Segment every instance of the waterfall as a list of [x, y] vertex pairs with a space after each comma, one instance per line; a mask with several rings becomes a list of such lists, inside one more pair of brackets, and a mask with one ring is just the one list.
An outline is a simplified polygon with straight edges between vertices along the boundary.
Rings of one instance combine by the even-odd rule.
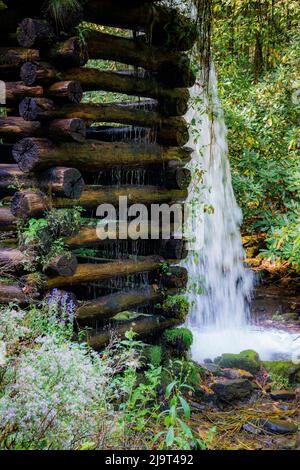
[[243, 265], [244, 253], [241, 238], [240, 229], [242, 214], [237, 204], [232, 186], [227, 141], [227, 133], [223, 113], [218, 96], [216, 72], [212, 63], [210, 69], [208, 86], [205, 86], [200, 72], [196, 84], [191, 90], [191, 105], [186, 117], [190, 127], [190, 140], [187, 146], [194, 148], [193, 157], [190, 166], [193, 176], [193, 180], [189, 193], [189, 202], [192, 209], [192, 233], [197, 234], [198, 246], [190, 251], [187, 260], [183, 263], [189, 271], [188, 294], [190, 298], [191, 308], [187, 324], [194, 334], [192, 353], [194, 359], [200, 362], [207, 358], [213, 359], [224, 352], [237, 353], [246, 349], [255, 349], [264, 360], [298, 358], [300, 354], [299, 335], [276, 329], [263, 329], [251, 322], [250, 311], [250, 303], [254, 285], [253, 273]]

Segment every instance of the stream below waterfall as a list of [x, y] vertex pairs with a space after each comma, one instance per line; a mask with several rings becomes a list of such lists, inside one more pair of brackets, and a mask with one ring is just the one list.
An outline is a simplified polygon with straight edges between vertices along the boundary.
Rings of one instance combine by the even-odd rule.
[[192, 352], [193, 359], [201, 363], [206, 358], [212, 360], [223, 353], [237, 353], [246, 349], [252, 349], [259, 353], [261, 360], [272, 360], [287, 359], [298, 360], [300, 356], [300, 334], [274, 328], [265, 328], [254, 322], [251, 313], [251, 302], [255, 288], [255, 279], [250, 269], [245, 266], [243, 261], [245, 257], [240, 232], [242, 217], [241, 211], [237, 204], [232, 186], [230, 167], [228, 155], [227, 134], [224, 117], [218, 96], [216, 73], [212, 64], [210, 72], [208, 88], [201, 85], [201, 75], [191, 90], [191, 106], [185, 118], [190, 125], [190, 140], [187, 145], [194, 149], [192, 161], [190, 165], [193, 175], [193, 182], [190, 189], [189, 200], [193, 209], [192, 220], [192, 232], [197, 235], [197, 247], [192, 249], [183, 264], [189, 271], [189, 283], [188, 290], [191, 303], [191, 309], [187, 325], [192, 330], [194, 337]]

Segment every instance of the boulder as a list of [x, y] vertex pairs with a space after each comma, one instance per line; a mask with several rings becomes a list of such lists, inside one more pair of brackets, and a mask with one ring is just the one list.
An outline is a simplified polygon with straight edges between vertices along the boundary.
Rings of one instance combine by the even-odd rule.
[[220, 380], [212, 384], [211, 388], [214, 392], [218, 398], [220, 400], [225, 402], [230, 403], [234, 401], [241, 400], [249, 397], [253, 391], [253, 386], [251, 382], [247, 379], [227, 379], [223, 380]]
[[223, 368], [228, 368], [241, 369], [249, 372], [254, 375], [259, 371], [260, 367], [260, 362], [258, 354], [252, 350], [245, 350], [238, 354], [228, 353], [222, 354], [222, 356], [216, 358], [214, 362]]
[[291, 434], [296, 433], [298, 429], [296, 425], [292, 422], [290, 422], [278, 419], [271, 419], [263, 420], [264, 419], [260, 420], [260, 424], [261, 426], [264, 430], [273, 434]]
[[270, 396], [273, 400], [277, 401], [282, 400], [286, 401], [293, 400], [296, 398], [296, 393], [292, 390], [275, 390], [270, 392]]
[[241, 369], [237, 369], [225, 368], [226, 369], [222, 369], [222, 375], [227, 378], [230, 379], [244, 379], [253, 380], [254, 378], [254, 376], [249, 372], [245, 370]]

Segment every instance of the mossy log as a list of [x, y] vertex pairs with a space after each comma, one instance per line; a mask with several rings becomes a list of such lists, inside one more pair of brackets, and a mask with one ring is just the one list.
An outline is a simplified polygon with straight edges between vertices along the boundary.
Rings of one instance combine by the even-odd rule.
[[10, 208], [2, 207], [0, 207], [0, 232], [4, 232], [15, 231], [17, 226], [17, 220], [15, 216], [11, 212]]
[[91, 123], [96, 122], [102, 122], [126, 124], [150, 128], [154, 126], [172, 128], [172, 133], [185, 133], [187, 128], [186, 120], [182, 117], [166, 117], [155, 111], [137, 109], [116, 104], [74, 104], [56, 105], [52, 100], [43, 98], [36, 98], [26, 97], [21, 102], [19, 106], [19, 113], [22, 118], [29, 121], [74, 118], [80, 118]]
[[73, 276], [65, 277], [58, 276], [49, 278], [48, 279], [46, 287], [49, 289], [57, 287], [80, 284], [95, 281], [105, 280], [119, 276], [126, 276], [138, 273], [145, 272], [154, 271], [159, 268], [163, 260], [160, 256], [149, 256], [143, 258], [135, 259], [119, 260], [111, 262], [99, 264], [79, 264], [77, 268], [76, 272]]
[[119, 93], [125, 93], [128, 95], [153, 98], [160, 101], [162, 110], [174, 115], [181, 115], [185, 114], [189, 96], [188, 88], [168, 88], [161, 83], [154, 79], [140, 77], [131, 72], [122, 72], [104, 71], [90, 67], [68, 69], [64, 71], [57, 71], [52, 65], [45, 63], [33, 64], [29, 62], [22, 65], [20, 72], [20, 77], [28, 86], [37, 83], [46, 84], [56, 80], [79, 80], [84, 91], [89, 91], [98, 90]]
[[168, 48], [180, 50], [187, 50], [191, 49], [196, 39], [196, 26], [194, 22], [178, 12], [178, 10], [159, 5], [153, 5], [149, 3], [137, 4], [124, 0], [118, 3], [115, 8], [111, 8], [111, 0], [104, 0], [100, 2], [96, 0], [89, 0], [85, 6], [85, 19], [91, 22], [114, 27], [138, 31], [145, 31], [150, 35], [153, 44], [163, 45]]
[[85, 171], [91, 171], [119, 166], [136, 167], [142, 167], [153, 164], [176, 160], [180, 162], [185, 162], [189, 160], [191, 151], [186, 148], [166, 147], [162, 147], [156, 144], [145, 144], [109, 143], [91, 140], [79, 146], [76, 144], [67, 144], [55, 145], [47, 139], [33, 138], [25, 138], [15, 143], [12, 150], [12, 155], [22, 171], [27, 172], [34, 171], [53, 166], [57, 164], [64, 165], [72, 165]]
[[73, 276], [76, 271], [78, 266], [78, 262], [76, 256], [70, 252], [65, 252], [58, 255], [52, 259], [49, 263], [46, 271], [48, 274], [52, 274], [64, 277], [65, 276]]
[[192, 180], [191, 170], [185, 168], [177, 161], [171, 161], [166, 164], [164, 175], [164, 185], [169, 189], [188, 189], [188, 188]]
[[84, 188], [84, 182], [80, 173], [76, 168], [54, 167], [49, 169], [39, 174], [26, 174], [19, 169], [18, 165], [0, 164], [0, 194], [10, 194], [16, 191], [15, 187], [23, 187], [21, 189], [38, 188], [46, 193], [65, 197], [79, 198]]
[[21, 304], [25, 304], [29, 302], [29, 296], [24, 292], [24, 288], [21, 286], [17, 284], [8, 284], [0, 282], [0, 303], [6, 303], [17, 302]]
[[161, 277], [161, 281], [164, 286], [170, 288], [185, 288], [187, 284], [188, 280], [188, 273], [186, 268], [179, 266], [171, 266], [168, 268], [168, 272], [163, 273]]
[[53, 137], [57, 141], [66, 141], [64, 142], [73, 141], [82, 143], [85, 141], [86, 131], [84, 121], [78, 118], [64, 119], [53, 120], [46, 125], [42, 125], [39, 121], [27, 121], [20, 117], [10, 116], [12, 117], [0, 117], [0, 137], [9, 142], [14, 142], [20, 138], [32, 136], [42, 136]]
[[136, 333], [138, 334], [138, 338], [141, 338], [149, 336], [162, 332], [168, 328], [177, 326], [180, 324], [180, 320], [155, 316], [142, 316], [132, 321], [128, 321], [120, 323], [114, 322], [116, 323], [111, 324], [110, 330], [94, 331], [88, 333], [87, 341], [90, 347], [96, 350], [100, 350], [102, 348], [109, 342], [111, 335], [111, 331], [112, 331], [123, 339], [126, 332], [132, 329]]
[[36, 46], [40, 49], [42, 47], [48, 46], [53, 43], [56, 37], [53, 27], [45, 20], [29, 18], [24, 18], [19, 24], [16, 32], [18, 43], [23, 47], [31, 47]]
[[44, 54], [45, 58], [46, 58], [55, 65], [63, 69], [70, 67], [75, 67], [84, 65], [88, 60], [88, 52], [86, 46], [82, 43], [78, 37], [74, 36], [74, 37], [69, 38], [62, 42], [56, 43]]
[[17, 82], [5, 82], [6, 88], [6, 103], [9, 104], [18, 102], [26, 96], [37, 97], [42, 97], [44, 92], [43, 88], [40, 86], [33, 86], [29, 87], [20, 81]]
[[86, 36], [90, 59], [111, 60], [143, 68], [149, 71], [158, 72], [158, 79], [169, 86], [178, 87], [191, 87], [195, 83], [196, 77], [191, 65], [189, 57], [183, 53], [169, 52], [167, 53], [158, 47], [150, 46], [146, 44], [144, 40], [124, 38], [97, 31], [89, 31]]
[[125, 142], [145, 140], [147, 142], [155, 142], [159, 144], [167, 146], [182, 147], [189, 141], [189, 134], [187, 124], [185, 128], [177, 129], [173, 127], [162, 126], [158, 126], [152, 129], [137, 127], [120, 127], [98, 126], [90, 127], [86, 129], [86, 137], [89, 138], [109, 142]]
[[111, 317], [120, 312], [128, 310], [132, 308], [152, 303], [159, 302], [165, 298], [165, 293], [162, 291], [149, 286], [149, 287], [137, 289], [133, 289], [129, 291], [120, 292], [100, 297], [94, 300], [83, 302], [78, 308], [76, 314], [77, 319], [81, 321], [89, 321], [94, 319], [99, 320], [103, 320]]

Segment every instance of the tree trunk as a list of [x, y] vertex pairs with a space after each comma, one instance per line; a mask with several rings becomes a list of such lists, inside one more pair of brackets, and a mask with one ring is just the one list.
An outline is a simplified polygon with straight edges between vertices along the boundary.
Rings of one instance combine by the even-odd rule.
[[111, 60], [143, 68], [150, 71], [158, 72], [158, 79], [172, 87], [191, 87], [195, 82], [196, 77], [191, 65], [189, 57], [183, 53], [169, 52], [167, 53], [160, 48], [148, 45], [142, 40], [136, 39], [134, 40], [111, 35], [97, 31], [90, 31], [87, 35], [87, 41], [90, 59]]
[[5, 83], [6, 87], [6, 103], [9, 104], [18, 102], [26, 96], [35, 97], [39, 97], [43, 96], [43, 88], [40, 86], [29, 87], [24, 84], [25, 83], [18, 81], [20, 82], [7, 82]]
[[90, 347], [96, 350], [99, 350], [105, 346], [109, 342], [112, 331], [122, 338], [124, 338], [125, 333], [131, 329], [141, 338], [162, 332], [168, 328], [178, 326], [182, 321], [175, 319], [166, 319], [155, 316], [147, 316], [138, 318], [132, 321], [127, 321], [123, 323], [115, 323], [111, 325], [111, 330], [94, 331], [88, 334], [88, 338], [87, 340]]
[[47, 287], [49, 289], [64, 286], [91, 282], [105, 280], [118, 276], [128, 276], [136, 273], [153, 271], [159, 268], [163, 260], [161, 257], [155, 256], [149, 256], [136, 260], [132, 259], [122, 260], [99, 264], [79, 264], [75, 274], [69, 277], [62, 277], [60, 276], [48, 278]]
[[1, 207], [0, 210], [0, 233], [3, 232], [15, 231], [17, 227], [16, 226], [16, 218], [11, 212], [10, 208]]
[[188, 161], [190, 156], [191, 151], [187, 148], [165, 147], [158, 146], [157, 144], [143, 144], [109, 143], [92, 140], [85, 144], [79, 146], [76, 144], [64, 144], [57, 146], [47, 139], [31, 138], [26, 138], [19, 141], [13, 146], [12, 155], [22, 171], [27, 172], [48, 168], [57, 164], [72, 165], [85, 171], [93, 171], [106, 168], [111, 168], [123, 165], [129, 167], [142, 167], [146, 165], [155, 164], [171, 161]]
[[10, 284], [0, 283], [0, 303], [5, 303], [18, 302], [21, 304], [25, 304], [29, 302], [29, 298], [24, 292], [21, 286], [20, 286], [16, 284]]
[[48, 126], [43, 126], [37, 121], [26, 121], [21, 117], [0, 117], [0, 137], [9, 142], [14, 142], [19, 138], [31, 136], [52, 136], [55, 140], [72, 141], [84, 143], [86, 134], [84, 121], [78, 118], [54, 120], [50, 122]]
[[19, 107], [20, 116], [27, 120], [46, 120], [72, 118], [80, 118], [92, 123], [95, 122], [111, 122], [146, 127], [161, 126], [169, 128], [173, 128], [172, 132], [186, 132], [187, 126], [185, 119], [181, 117], [166, 117], [154, 111], [143, 110], [139, 109], [134, 109], [116, 104], [66, 104], [63, 106], [58, 106], [51, 100], [43, 98], [32, 98], [28, 97], [23, 99]]
[[148, 288], [133, 289], [129, 291], [120, 292], [100, 297], [94, 300], [83, 302], [77, 310], [77, 319], [81, 321], [102, 320], [109, 318], [120, 312], [151, 303], [159, 302], [164, 299], [166, 293], [162, 291], [149, 286]]
[[138, 31], [144, 31], [148, 33], [153, 44], [163, 45], [169, 48], [180, 50], [187, 50], [191, 49], [196, 39], [196, 25], [189, 19], [178, 12], [178, 10], [169, 8], [163, 6], [147, 4], [135, 5], [125, 0], [118, 4], [115, 8], [111, 8], [111, 0], [104, 0], [100, 2], [96, 0], [90, 0], [85, 7], [85, 19], [91, 22], [114, 27]]
[[76, 103], [80, 103], [83, 95], [83, 91], [81, 85], [78, 81], [60, 81], [62, 82], [57, 82], [53, 84], [47, 89], [45, 94], [50, 96], [51, 98], [58, 99], [61, 101]]
[[21, 21], [18, 27], [17, 32], [17, 39], [20, 46], [25, 47], [31, 47], [36, 46], [39, 48], [46, 46], [54, 42], [56, 38], [54, 30], [50, 24], [46, 21], [37, 19], [30, 18], [26, 18]]
[[15, 193], [15, 194], [11, 202], [11, 211], [14, 216], [23, 220], [25, 220], [29, 217], [38, 217], [42, 215], [49, 207], [47, 204], [47, 200], [44, 194], [40, 192], [31, 192], [19, 191]]
[[26, 256], [21, 251], [17, 249], [7, 248], [4, 248], [0, 249], [0, 274], [4, 272], [5, 273], [23, 269], [26, 262], [28, 260]]
[[76, 272], [78, 265], [77, 257], [70, 252], [66, 252], [57, 256], [51, 260], [47, 268], [47, 273], [59, 276], [73, 276]]

